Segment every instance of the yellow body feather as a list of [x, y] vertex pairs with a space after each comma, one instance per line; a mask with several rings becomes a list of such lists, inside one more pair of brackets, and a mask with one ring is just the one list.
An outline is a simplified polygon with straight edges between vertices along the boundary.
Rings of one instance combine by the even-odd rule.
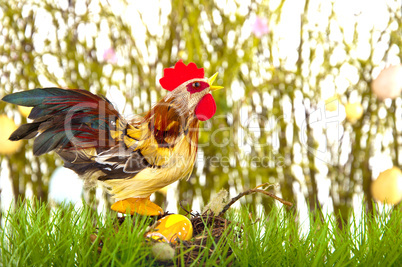
[[110, 192], [114, 198], [121, 199], [132, 198], [130, 197], [146, 198], [156, 191], [180, 179], [189, 177], [193, 168], [196, 156], [196, 148], [192, 147], [192, 140], [189, 140], [187, 135], [181, 135], [180, 139], [175, 145], [173, 149], [158, 146], [153, 136], [145, 140], [138, 142], [139, 148], [149, 163], [153, 162], [161, 168], [149, 167], [141, 171], [132, 178], [124, 179], [106, 180], [102, 182], [108, 187], [111, 188]]

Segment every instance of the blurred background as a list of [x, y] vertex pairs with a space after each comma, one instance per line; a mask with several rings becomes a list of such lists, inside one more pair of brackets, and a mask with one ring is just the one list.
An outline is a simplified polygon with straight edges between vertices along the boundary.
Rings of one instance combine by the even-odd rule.
[[[197, 164], [189, 180], [176, 183], [156, 194], [152, 198], [170, 212], [179, 212], [178, 201], [198, 212], [219, 190], [226, 188], [232, 196], [266, 182], [275, 184], [271, 191], [296, 205], [288, 211], [298, 213], [301, 221], [308, 220], [308, 210], [316, 216], [336, 214], [339, 228], [355, 214], [360, 214], [364, 205], [370, 214], [377, 208], [372, 201], [386, 202], [394, 206], [402, 199], [402, 175], [399, 167], [402, 161], [402, 65], [402, 24], [401, 1], [329, 0], [270, 0], [222, 0], [192, 1], [188, 0], [108, 1], [104, 0], [88, 1], [32, 1], [8, 0], [0, 3], [0, 97], [10, 93], [42, 87], [82, 88], [108, 97], [124, 115], [142, 114], [167, 93], [158, 85], [164, 68], [173, 66], [180, 58], [186, 63], [191, 61], [204, 68], [207, 77], [219, 71], [218, 84], [226, 88], [213, 94], [218, 108], [215, 117], [202, 124]], [[32, 153], [32, 141], [11, 142], [6, 139], [19, 124], [26, 123], [29, 110], [0, 102], [1, 208], [6, 211], [14, 199], [35, 197], [55, 204], [65, 201], [82, 204], [81, 199], [96, 198], [99, 210], [107, 210], [110, 200], [103, 189], [83, 190], [81, 181], [70, 171], [62, 167], [62, 161], [53, 153], [36, 158]], [[253, 194], [241, 200], [255, 209], [269, 211], [276, 203], [271, 199]]]

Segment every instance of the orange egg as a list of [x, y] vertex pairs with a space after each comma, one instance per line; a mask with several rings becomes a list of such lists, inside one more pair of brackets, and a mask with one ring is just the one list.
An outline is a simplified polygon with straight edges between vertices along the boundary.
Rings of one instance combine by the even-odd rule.
[[182, 215], [177, 214], [173, 214], [164, 217], [157, 221], [157, 224], [153, 231], [147, 233], [145, 237], [151, 238], [165, 242], [175, 244], [177, 244], [177, 239], [182, 240], [189, 240], [192, 238], [193, 230], [192, 224], [188, 218]]

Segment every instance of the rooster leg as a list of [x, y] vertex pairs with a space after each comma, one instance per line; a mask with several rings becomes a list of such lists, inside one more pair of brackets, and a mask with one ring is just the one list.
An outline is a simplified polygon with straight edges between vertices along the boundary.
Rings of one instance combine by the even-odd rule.
[[113, 210], [122, 213], [134, 215], [132, 214], [136, 213], [141, 215], [150, 216], [157, 216], [163, 214], [163, 212], [162, 208], [157, 205], [149, 200], [149, 198], [129, 198], [117, 202], [112, 205], [111, 208]]

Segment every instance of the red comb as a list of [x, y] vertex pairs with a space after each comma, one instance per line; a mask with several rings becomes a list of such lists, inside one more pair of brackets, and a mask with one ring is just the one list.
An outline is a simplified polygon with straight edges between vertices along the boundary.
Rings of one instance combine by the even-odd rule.
[[169, 91], [173, 90], [183, 83], [189, 80], [196, 78], [204, 78], [204, 68], [197, 68], [195, 63], [191, 62], [186, 66], [181, 59], [175, 64], [174, 68], [164, 68], [164, 76], [159, 81], [163, 88]]

